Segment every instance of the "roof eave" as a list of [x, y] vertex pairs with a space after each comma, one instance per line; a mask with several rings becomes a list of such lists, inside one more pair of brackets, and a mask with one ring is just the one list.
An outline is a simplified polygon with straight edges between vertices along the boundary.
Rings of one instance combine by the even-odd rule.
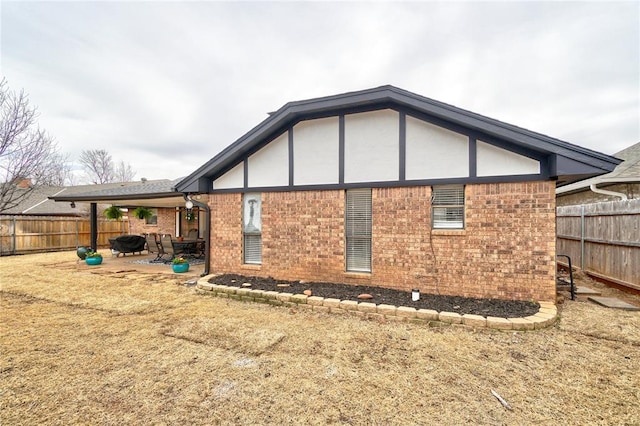
[[166, 192], [162, 193], [137, 194], [117, 195], [104, 195], [100, 196], [90, 195], [82, 195], [76, 196], [72, 195], [64, 196], [57, 196], [47, 197], [50, 199], [57, 202], [96, 202], [116, 200], [154, 199], [157, 198], [168, 198], [181, 196], [181, 194], [177, 192]]

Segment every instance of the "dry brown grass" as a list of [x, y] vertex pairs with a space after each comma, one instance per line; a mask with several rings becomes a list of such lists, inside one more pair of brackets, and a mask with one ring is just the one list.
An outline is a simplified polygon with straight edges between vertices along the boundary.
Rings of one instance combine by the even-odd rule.
[[[95, 273], [73, 261], [73, 252], [0, 258], [1, 305], [0, 424], [375, 424], [640, 424], [640, 314], [610, 310], [582, 302], [565, 302], [560, 323], [550, 329], [533, 332], [504, 332], [453, 327], [431, 328], [403, 323], [380, 323], [197, 295], [191, 287], [183, 286], [184, 277], [132, 271]], [[490, 392], [495, 389], [514, 409], [508, 412]]]

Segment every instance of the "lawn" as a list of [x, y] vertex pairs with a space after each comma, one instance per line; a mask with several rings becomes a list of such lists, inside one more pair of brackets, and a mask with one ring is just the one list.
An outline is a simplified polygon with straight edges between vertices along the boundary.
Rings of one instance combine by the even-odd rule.
[[[365, 424], [369, 425], [416, 424], [640, 424], [640, 314], [611, 310], [583, 302], [566, 301], [561, 307], [561, 319], [554, 327], [534, 332], [509, 332], [453, 326], [433, 327], [403, 323], [386, 323], [202, 296], [177, 275], [135, 271], [135, 267], [98, 273], [75, 261], [73, 252], [0, 258], [0, 424]], [[492, 394], [492, 389], [509, 403], [509, 411]]]

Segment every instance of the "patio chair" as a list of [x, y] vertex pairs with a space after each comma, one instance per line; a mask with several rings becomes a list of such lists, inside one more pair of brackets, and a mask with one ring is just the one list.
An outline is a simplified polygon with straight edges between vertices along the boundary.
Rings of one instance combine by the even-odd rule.
[[158, 244], [157, 238], [157, 234], [153, 233], [144, 235], [147, 243], [147, 249], [150, 254], [156, 253], [156, 258], [151, 261], [156, 262], [160, 260], [164, 254], [164, 252], [161, 245]]
[[198, 240], [196, 243], [195, 257], [200, 258], [205, 254], [205, 241], [203, 240]]
[[164, 255], [168, 255], [171, 257], [167, 260], [165, 260], [165, 264], [166, 263], [170, 262], [174, 258], [176, 254], [173, 246], [173, 242], [172, 238], [170, 234], [163, 234], [161, 237], [160, 242], [162, 247], [163, 253], [162, 257], [164, 260]]

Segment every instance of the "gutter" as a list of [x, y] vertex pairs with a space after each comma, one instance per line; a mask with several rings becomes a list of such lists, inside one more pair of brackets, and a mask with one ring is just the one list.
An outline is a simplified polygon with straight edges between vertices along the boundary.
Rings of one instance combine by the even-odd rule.
[[135, 194], [135, 193], [111, 195], [79, 195], [75, 196], [73, 195], [61, 196], [59, 197], [55, 195], [48, 198], [58, 202], [60, 201], [65, 202], [73, 201], [80, 202], [100, 202], [104, 201], [145, 199], [168, 198], [180, 196], [174, 192], [163, 192], [161, 193], [157, 193]]
[[589, 187], [592, 192], [604, 195], [606, 195], [618, 197], [622, 200], [628, 200], [628, 198], [626, 194], [619, 192], [611, 191], [598, 188], [597, 189], [596, 183], [592, 183]]
[[183, 193], [183, 197], [185, 202], [190, 201], [196, 206], [205, 210], [206, 215], [205, 226], [205, 233], [204, 231], [205, 239], [205, 265], [202, 277], [209, 275], [210, 265], [210, 234], [211, 212], [208, 204], [202, 203], [196, 200], [192, 199], [188, 195]]

